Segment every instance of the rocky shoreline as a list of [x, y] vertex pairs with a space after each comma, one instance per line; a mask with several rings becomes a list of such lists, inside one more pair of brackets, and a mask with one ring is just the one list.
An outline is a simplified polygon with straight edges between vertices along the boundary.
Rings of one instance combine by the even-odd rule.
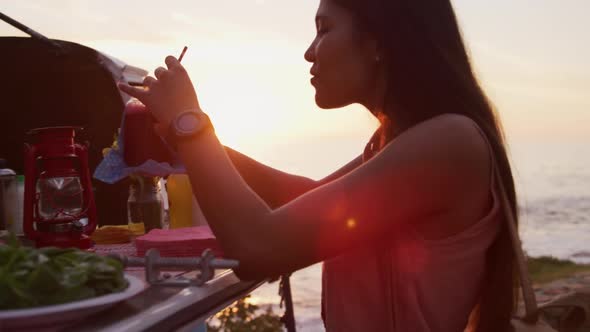
[[[545, 308], [542, 317], [546, 322], [551, 324], [554, 328], [565, 331], [590, 331], [590, 271], [584, 271], [575, 273], [553, 281], [541, 284], [534, 284], [533, 286], [538, 306], [542, 308], [545, 305], [553, 306], [558, 305], [576, 305], [578, 309], [574, 311], [567, 310], [562, 310], [558, 307], [554, 307], [550, 309]], [[518, 316], [524, 316], [524, 304], [521, 298], [518, 308]], [[569, 328], [567, 327], [577, 326], [579, 328]]]
[[539, 305], [549, 302], [559, 297], [566, 296], [574, 293], [575, 292], [581, 292], [590, 294], [590, 272], [580, 272], [548, 283], [540, 284], [534, 284], [533, 286], [536, 298]]

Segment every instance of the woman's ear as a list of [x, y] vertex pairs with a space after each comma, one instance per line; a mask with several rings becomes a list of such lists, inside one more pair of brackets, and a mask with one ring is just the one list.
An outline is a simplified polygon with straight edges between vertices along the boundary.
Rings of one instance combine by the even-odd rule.
[[379, 45], [378, 40], [373, 37], [367, 36], [365, 40], [365, 46], [368, 53], [370, 55], [370, 59], [377, 64], [381, 62], [383, 59], [381, 48]]

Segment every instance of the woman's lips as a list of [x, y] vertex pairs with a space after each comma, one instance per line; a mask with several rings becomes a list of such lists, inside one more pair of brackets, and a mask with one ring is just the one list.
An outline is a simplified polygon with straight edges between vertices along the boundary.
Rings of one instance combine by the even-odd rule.
[[317, 83], [317, 77], [312, 77], [310, 80], [311, 84], [315, 86]]

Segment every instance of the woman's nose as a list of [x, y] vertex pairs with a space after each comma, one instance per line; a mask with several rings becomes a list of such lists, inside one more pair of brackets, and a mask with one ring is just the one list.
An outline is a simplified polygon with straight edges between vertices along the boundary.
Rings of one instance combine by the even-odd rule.
[[315, 60], [315, 53], [314, 55], [315, 49], [314, 51], [315, 47], [313, 41], [312, 43], [308, 48], [304, 54], [304, 57], [306, 61], [313, 63]]

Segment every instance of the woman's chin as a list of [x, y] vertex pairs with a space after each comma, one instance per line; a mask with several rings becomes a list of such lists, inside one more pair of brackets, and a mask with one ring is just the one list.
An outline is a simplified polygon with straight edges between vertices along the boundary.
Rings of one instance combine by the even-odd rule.
[[315, 101], [317, 106], [322, 109], [331, 109], [340, 108], [348, 105], [346, 104], [348, 103], [343, 103], [342, 100], [338, 100], [334, 98], [328, 98], [325, 96], [316, 93], [315, 97]]

